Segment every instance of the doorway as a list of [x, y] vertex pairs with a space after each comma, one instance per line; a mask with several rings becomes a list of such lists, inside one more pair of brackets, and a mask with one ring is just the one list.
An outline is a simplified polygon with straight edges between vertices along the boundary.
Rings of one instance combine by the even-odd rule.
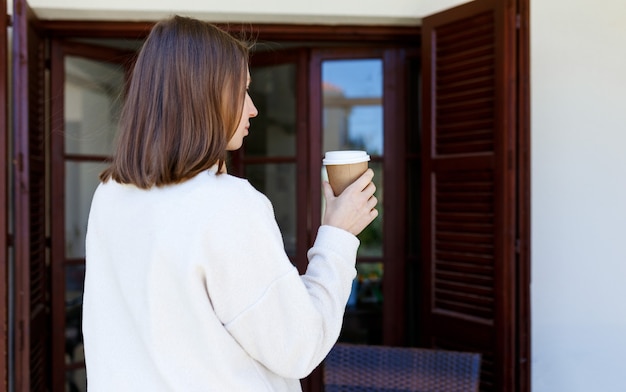
[[[422, 332], [420, 309], [429, 305], [421, 301], [424, 275], [422, 248], [430, 242], [422, 234], [420, 205], [431, 193], [422, 191], [423, 175], [420, 169], [423, 158], [420, 97], [429, 98], [430, 91], [423, 90], [422, 59], [429, 59], [429, 53], [420, 54], [420, 28], [328, 27], [303, 29], [297, 26], [284, 26], [278, 30], [259, 27], [259, 37], [273, 43], [283, 42], [276, 52], [295, 63], [295, 85], [304, 89], [295, 91], [296, 103], [295, 135], [285, 136], [284, 141], [296, 137], [296, 154], [264, 150], [242, 151], [232, 156], [232, 173], [249, 177], [259, 187], [275, 193], [276, 205], [284, 203], [285, 216], [293, 216], [285, 220], [287, 252], [294, 252], [292, 262], [303, 269], [301, 252], [310, 242], [313, 229], [319, 221], [322, 209], [320, 183], [322, 177], [321, 156], [324, 149], [324, 105], [322, 68], [325, 62], [351, 60], [349, 53], [352, 49], [380, 51], [378, 55], [362, 55], [356, 59], [382, 59], [383, 79], [383, 99], [383, 151], [373, 162], [380, 162], [384, 205], [382, 224], [382, 256], [373, 253], [358, 255], [362, 264], [376, 264], [376, 258], [383, 260], [382, 283], [383, 297], [379, 335], [385, 344], [416, 345]], [[24, 297], [52, 303], [53, 349], [52, 364], [53, 390], [64, 390], [66, 371], [80, 373], [81, 366], [76, 353], [65, 363], [66, 329], [69, 324], [66, 310], [67, 288], [73, 284], [65, 282], [67, 270], [80, 270], [80, 257], [66, 251], [66, 220], [77, 220], [78, 213], [66, 218], [66, 200], [63, 194], [71, 189], [66, 183], [65, 177], [77, 179], [97, 161], [102, 162], [100, 154], [80, 151], [74, 156], [52, 149], [47, 159], [51, 183], [51, 199], [46, 205], [46, 222], [64, 222], [49, 233], [36, 233], [26, 223], [31, 203], [16, 203], [16, 277], [18, 288], [27, 292], [34, 282], [28, 275], [50, 267], [52, 289], [43, 296]], [[125, 50], [121, 46], [109, 45], [111, 37], [139, 37], [149, 29], [146, 24], [129, 24], [120, 31], [120, 25], [101, 23], [85, 24], [47, 23], [41, 31], [52, 48], [73, 36], [93, 37], [92, 42], [74, 41], [60, 52], [53, 51], [49, 67], [52, 100], [31, 101], [30, 106], [49, 116], [53, 139], [64, 135], [64, 117], [63, 79], [65, 55], [106, 62], [94, 52], [89, 55], [71, 53], [71, 46], [78, 43]], [[516, 336], [506, 335], [515, 341], [515, 347], [509, 346], [506, 366], [494, 361], [490, 363], [492, 385], [506, 385], [505, 391], [518, 380], [518, 390], [528, 390], [528, 293], [528, 283], [524, 277], [529, 265], [528, 197], [517, 202], [519, 221], [515, 232], [521, 234], [518, 253], [520, 275], [500, 284], [518, 285], [520, 305], [505, 315], [519, 322]], [[521, 67], [514, 95], [520, 96], [517, 135], [518, 158], [508, 162], [518, 166], [518, 196], [529, 182], [527, 103], [524, 86], [529, 72], [522, 59], [517, 61]], [[47, 376], [48, 372], [32, 355], [40, 355], [38, 335], [24, 335], [25, 330], [15, 327], [16, 339], [25, 342], [25, 350], [16, 352], [16, 373], [22, 381], [32, 374]], [[17, 116], [16, 133], [33, 140], [43, 140], [47, 130], [22, 116]], [[29, 324], [42, 308], [16, 302], [16, 322]], [[43, 85], [44, 77], [23, 71], [16, 65], [19, 81], [17, 91], [30, 79], [31, 86]], [[34, 258], [31, 242], [36, 241], [48, 248], [53, 258], [49, 264]], [[30, 184], [44, 171], [38, 166], [16, 174], [16, 181]], [[16, 150], [39, 164], [39, 157], [30, 148], [16, 144]], [[522, 6], [512, 10], [522, 14], [522, 21], [528, 21], [527, 7]], [[494, 1], [477, 0], [471, 3], [497, 8]], [[275, 63], [267, 61], [268, 73], [276, 73]], [[16, 28], [16, 37], [26, 38], [25, 29]], [[28, 94], [24, 92], [16, 98], [18, 107]], [[66, 140], [56, 140], [55, 145], [65, 149]], [[26, 44], [16, 45], [23, 53], [29, 50]], [[270, 176], [281, 171], [275, 183]], [[457, 10], [451, 14], [468, 19]], [[46, 63], [37, 57], [36, 67]], [[309, 42], [303, 47], [293, 40]], [[312, 383], [308, 390], [320, 390]], [[498, 319], [494, 328], [501, 330]], [[28, 196], [39, 200], [40, 194]], [[40, 106], [49, 104], [45, 112]], [[47, 49], [33, 52], [47, 53]]]
[[[393, 106], [405, 99], [406, 90], [397, 88], [412, 71], [406, 58], [409, 53], [415, 54], [417, 49], [374, 47], [356, 48], [349, 44], [345, 46], [292, 47], [266, 52], [259, 50], [253, 54], [250, 66], [252, 81], [250, 93], [261, 113], [251, 121], [251, 131], [242, 148], [230, 156], [228, 173], [246, 178], [272, 201], [288, 255], [302, 273], [307, 268], [306, 252], [313, 242], [324, 209], [320, 186], [326, 175], [321, 161], [325, 151], [340, 149], [363, 149], [372, 157], [370, 165], [374, 170], [381, 215], [360, 235], [361, 245], [358, 256], [358, 272], [340, 340], [354, 343], [408, 345], [405, 285], [406, 253], [397, 246], [405, 242], [397, 217], [406, 215], [406, 196], [392, 197], [389, 204], [385, 194], [402, 195], [402, 190], [391, 188], [404, 182], [396, 178], [406, 171], [407, 164], [385, 156], [406, 157], [402, 141], [408, 132], [404, 115], [397, 115], [404, 106]], [[51, 219], [51, 299], [53, 385], [73, 391], [84, 391], [86, 386], [81, 329], [82, 288], [85, 266], [84, 240], [91, 197], [98, 183], [98, 175], [109, 159], [115, 134], [115, 126], [135, 49], [120, 46], [112, 41], [53, 40], [51, 47], [51, 124], [50, 158]], [[319, 382], [314, 376], [304, 382], [307, 390], [316, 390], [309, 384]], [[394, 235], [383, 235], [385, 227]]]

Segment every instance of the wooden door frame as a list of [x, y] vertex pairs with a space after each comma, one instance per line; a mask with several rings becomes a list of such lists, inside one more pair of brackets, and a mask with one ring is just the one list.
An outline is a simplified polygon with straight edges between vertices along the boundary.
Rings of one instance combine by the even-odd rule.
[[[9, 142], [8, 113], [8, 78], [6, 60], [0, 66], [0, 253], [0, 288], [0, 335], [0, 390], [8, 390], [9, 337], [8, 322], [9, 283], [8, 279], [9, 251], [10, 242], [9, 237], [9, 199], [8, 166], [9, 157], [8, 146]], [[7, 32], [8, 18], [4, 17], [0, 21], [0, 59], [8, 59], [8, 36]], [[0, 0], [0, 10], [7, 11], [7, 5], [6, 0]]]

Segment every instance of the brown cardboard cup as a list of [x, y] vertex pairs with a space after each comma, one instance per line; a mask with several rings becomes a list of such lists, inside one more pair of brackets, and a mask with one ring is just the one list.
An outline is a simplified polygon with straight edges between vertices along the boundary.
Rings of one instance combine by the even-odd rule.
[[323, 163], [326, 167], [329, 181], [335, 195], [336, 196], [340, 195], [343, 191], [364, 173], [368, 168], [368, 162], [371, 158], [363, 151], [331, 151], [326, 153]]

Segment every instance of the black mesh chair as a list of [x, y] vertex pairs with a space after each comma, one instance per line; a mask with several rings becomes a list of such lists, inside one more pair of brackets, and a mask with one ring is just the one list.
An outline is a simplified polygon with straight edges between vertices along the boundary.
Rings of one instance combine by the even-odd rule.
[[465, 392], [478, 392], [479, 384], [481, 355], [476, 353], [414, 348], [360, 345], [337, 343], [324, 362], [324, 384], [326, 392]]

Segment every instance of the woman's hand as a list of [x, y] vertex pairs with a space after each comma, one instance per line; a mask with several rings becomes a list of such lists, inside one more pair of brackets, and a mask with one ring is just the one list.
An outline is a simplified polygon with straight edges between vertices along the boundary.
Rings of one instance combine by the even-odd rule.
[[333, 190], [327, 181], [323, 181], [323, 189], [326, 202], [326, 209], [321, 224], [333, 226], [343, 229], [355, 235], [357, 235], [366, 227], [378, 216], [378, 212], [375, 207], [378, 201], [374, 194], [376, 188], [372, 180], [374, 173], [372, 169], [368, 169], [365, 173], [349, 186], [338, 196], [334, 196]]

